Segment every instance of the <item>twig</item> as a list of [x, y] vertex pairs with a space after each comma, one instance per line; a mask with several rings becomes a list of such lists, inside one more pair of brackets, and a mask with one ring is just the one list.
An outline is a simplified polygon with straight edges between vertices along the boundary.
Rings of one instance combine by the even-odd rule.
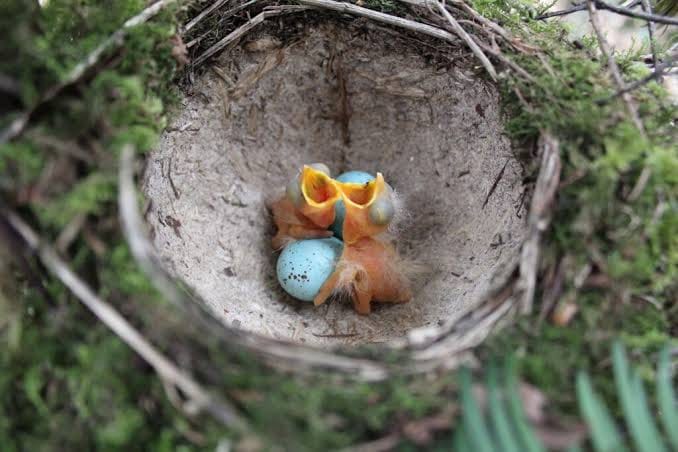
[[74, 273], [52, 248], [44, 243], [43, 239], [36, 234], [18, 215], [10, 211], [2, 212], [13, 228], [32, 250], [36, 252], [43, 265], [51, 272], [101, 321], [116, 334], [147, 362], [149, 363], [163, 380], [179, 388], [189, 399], [193, 406], [199, 409], [204, 409], [225, 425], [240, 429], [246, 428], [246, 424], [231, 406], [214, 395], [210, 394], [147, 341], [135, 328], [110, 305], [96, 295], [92, 289]]
[[40, 105], [51, 100], [66, 87], [76, 82], [89, 70], [97, 64], [105, 53], [113, 48], [120, 46], [123, 42], [128, 30], [146, 22], [157, 14], [163, 9], [178, 0], [159, 0], [139, 13], [139, 14], [127, 20], [121, 27], [102, 42], [79, 63], [64, 77], [62, 81], [48, 89], [30, 109], [24, 112], [12, 122], [8, 128], [0, 134], [0, 144], [13, 139], [22, 133], [29, 121], [32, 114], [37, 108]]
[[587, 7], [585, 3], [581, 4], [578, 4], [566, 9], [562, 10], [549, 12], [539, 16], [534, 20], [543, 20], [555, 17], [558, 17], [571, 14], [577, 12], [583, 11], [587, 9]]
[[[594, 3], [598, 4], [598, 0], [586, 0], [589, 12], [589, 18], [592, 26], [596, 34], [602, 53], [607, 59], [608, 63], [608, 67], [617, 86], [619, 91], [622, 92], [621, 97], [624, 102], [634, 124], [643, 138], [647, 138], [643, 124], [638, 113], [637, 107], [633, 99], [626, 90], [626, 86], [613, 54], [602, 32], [598, 16], [598, 12]], [[635, 200], [641, 194], [645, 187], [651, 176], [651, 169], [646, 165], [641, 172], [640, 176], [627, 199], [631, 201]]]
[[485, 208], [491, 196], [494, 192], [498, 184], [501, 179], [510, 160], [508, 158], [500, 171], [497, 175], [495, 179], [486, 196], [481, 209]]
[[449, 12], [445, 6], [444, 0], [435, 1], [435, 5], [449, 23], [455, 33], [464, 41], [481, 63], [492, 79], [492, 80], [497, 81], [497, 74], [493, 65], [483, 51]]
[[463, 2], [455, 3], [455, 5], [457, 4], [466, 12], [470, 15], [476, 20], [482, 24], [488, 27], [501, 36], [506, 39], [510, 41], [513, 39], [510, 33], [502, 27], [496, 23], [488, 19], [480, 14], [467, 4]]
[[[647, 21], [648, 37], [649, 35], [651, 54], [652, 52], [652, 60], [655, 73], [659, 72], [658, 71], [658, 62], [656, 44], [655, 36], [656, 32], [656, 26], [655, 22], [651, 21]], [[642, 7], [645, 12], [652, 14], [652, 7], [649, 0], [641, 0]], [[661, 80], [661, 71], [658, 76]]]
[[342, 333], [324, 334], [312, 333], [313, 336], [321, 338], [342, 338], [353, 337], [357, 335], [357, 333]]
[[503, 55], [501, 51], [493, 49], [492, 47], [484, 43], [480, 40], [476, 39], [477, 44], [486, 52], [494, 57], [531, 83], [537, 83], [536, 79], [531, 75], [527, 71], [517, 64], [510, 59]]
[[[577, 12], [582, 11], [587, 9], [586, 2], [574, 4], [572, 7], [562, 10], [549, 12], [540, 15], [534, 20], [543, 20], [551, 18], [556, 17], [567, 15]], [[630, 11], [633, 8], [641, 4], [642, 0], [634, 0], [626, 6], [620, 8], [624, 8]], [[601, 9], [606, 9], [608, 8], [602, 7], [598, 7]]]
[[611, 11], [621, 15], [653, 22], [658, 23], [677, 26], [678, 24], [678, 18], [666, 16], [631, 10], [631, 9], [610, 4], [600, 0], [592, 0], [595, 5], [598, 9]]
[[217, 0], [210, 6], [206, 8], [199, 14], [190, 21], [183, 27], [182, 34], [186, 34], [188, 32], [200, 22], [212, 13], [223, 5], [232, 0]]
[[678, 59], [678, 51], [668, 57], [661, 63], [657, 65], [655, 71], [645, 77], [630, 83], [625, 86], [625, 88], [616, 92], [611, 96], [597, 101], [598, 104], [605, 104], [624, 94], [629, 93], [650, 82], [658, 79], [664, 74], [666, 70], [672, 68]]
[[648, 166], [644, 166], [634, 186], [629, 194], [625, 199], [629, 202], [633, 202], [638, 199], [644, 190], [652, 174], [652, 170]]
[[567, 256], [560, 259], [553, 269], [553, 272], [550, 279], [545, 282], [545, 289], [542, 299], [540, 312], [537, 319], [537, 328], [541, 325], [545, 319], [553, 309], [557, 301], [560, 297], [563, 291], [563, 285], [565, 278], [566, 262], [568, 261]]
[[353, 4], [334, 1], [332, 0], [297, 0], [301, 3], [310, 6], [321, 8], [326, 8], [341, 13], [345, 13], [368, 18], [380, 22], [397, 27], [431, 36], [451, 43], [457, 43], [458, 39], [451, 33], [445, 30], [425, 24], [384, 13], [361, 7]]
[[558, 141], [549, 135], [543, 134], [540, 139], [541, 157], [540, 171], [537, 180], [529, 212], [527, 236], [522, 248], [520, 259], [519, 278], [515, 288], [521, 293], [520, 301], [520, 308], [523, 315], [531, 312], [536, 285], [536, 278], [538, 269], [540, 240], [550, 221], [550, 211], [556, 195], [560, 178], [561, 164]]
[[231, 44], [237, 41], [253, 28], [262, 23], [268, 18], [278, 16], [284, 14], [298, 12], [307, 10], [307, 7], [294, 5], [283, 5], [281, 6], [269, 7], [229, 34], [213, 45], [193, 61], [193, 66], [198, 67], [215, 54]]
[[[608, 68], [616, 85], [620, 91], [625, 90], [626, 86], [611, 49], [603, 33], [598, 15], [598, 11], [595, 5], [598, 2], [595, 0], [586, 0], [589, 13], [590, 22], [599, 42], [600, 49], [603, 55], [607, 60]], [[638, 113], [636, 104], [627, 92], [621, 95], [632, 121], [643, 137], [645, 137], [645, 132], [644, 127]]]

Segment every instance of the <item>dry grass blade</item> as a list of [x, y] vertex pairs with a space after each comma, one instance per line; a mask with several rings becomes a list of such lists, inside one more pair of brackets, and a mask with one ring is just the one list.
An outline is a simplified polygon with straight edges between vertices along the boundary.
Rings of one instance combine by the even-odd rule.
[[147, 362], [149, 363], [163, 380], [178, 388], [186, 395], [191, 406], [198, 409], [204, 409], [225, 425], [233, 428], [242, 429], [246, 428], [246, 424], [231, 406], [217, 397], [210, 394], [159, 351], [138, 331], [110, 305], [98, 296], [94, 292], [83, 280], [78, 277], [50, 246], [44, 244], [44, 240], [35, 233], [19, 216], [12, 212], [3, 212], [13, 229], [17, 232], [30, 248], [36, 252], [43, 265], [51, 272], [101, 321], [126, 343]]
[[550, 219], [550, 211], [553, 204], [559, 183], [561, 166], [558, 141], [549, 135], [543, 135], [540, 139], [541, 155], [541, 164], [531, 205], [528, 220], [528, 235], [521, 251], [520, 274], [516, 287], [521, 293], [520, 307], [522, 313], [526, 314], [531, 311], [536, 287], [537, 268], [539, 259], [539, 245], [542, 234], [548, 226]]
[[227, 35], [208, 49], [193, 61], [193, 66], [198, 67], [214, 55], [225, 48], [232, 43], [236, 42], [252, 29], [266, 20], [266, 19], [284, 14], [299, 12], [309, 9], [303, 6], [289, 5], [282, 5], [284, 6], [269, 7], [243, 25]]
[[186, 24], [183, 28], [182, 33], [187, 33], [200, 22], [214, 12], [223, 5], [232, 0], [218, 0], [206, 8], [199, 14]]
[[448, 42], [455, 43], [459, 40], [452, 34], [446, 31], [436, 27], [395, 16], [355, 5], [331, 0], [299, 0], [299, 3], [313, 7], [329, 9], [341, 13], [345, 13], [368, 18], [380, 22], [397, 27], [431, 36]]

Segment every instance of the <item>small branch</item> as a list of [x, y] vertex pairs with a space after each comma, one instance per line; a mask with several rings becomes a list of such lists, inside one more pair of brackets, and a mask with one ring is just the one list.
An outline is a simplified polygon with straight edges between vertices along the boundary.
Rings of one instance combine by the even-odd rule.
[[233, 428], [242, 429], [246, 428], [246, 424], [231, 406], [209, 393], [160, 352], [138, 331], [121, 315], [109, 304], [95, 294], [93, 290], [69, 268], [66, 262], [61, 259], [52, 247], [48, 246], [19, 216], [12, 212], [3, 210], [3, 214], [12, 227], [32, 250], [36, 252], [43, 265], [51, 272], [101, 321], [117, 335], [154, 368], [163, 381], [168, 382], [180, 389], [188, 397], [190, 404], [199, 409], [204, 409], [225, 425]]
[[435, 1], [435, 5], [449, 23], [455, 33], [464, 41], [481, 63], [492, 79], [492, 80], [497, 81], [497, 74], [493, 65], [485, 54], [471, 37], [448, 11], [445, 6], [444, 0], [439, 1]]
[[266, 8], [259, 14], [223, 38], [208, 49], [202, 54], [194, 60], [192, 64], [196, 67], [201, 65], [215, 54], [222, 50], [232, 43], [236, 42], [252, 29], [269, 18], [285, 14], [303, 11], [307, 10], [307, 7], [294, 5], [284, 5]]
[[[607, 60], [608, 68], [619, 91], [624, 91], [626, 86], [609, 44], [603, 34], [596, 7], [597, 0], [587, 0], [587, 5], [589, 12], [589, 17], [591, 25], [597, 37], [602, 54]], [[644, 127], [638, 113], [637, 108], [632, 98], [626, 93], [621, 95], [632, 121], [643, 137], [645, 137], [645, 132]]]
[[458, 43], [459, 40], [451, 33], [445, 30], [425, 24], [384, 13], [361, 7], [353, 4], [334, 1], [332, 0], [299, 0], [299, 3], [314, 7], [325, 8], [338, 12], [364, 17], [393, 26], [420, 33], [430, 36], [452, 43]]
[[28, 123], [33, 112], [40, 105], [51, 100], [65, 88], [78, 81], [92, 68], [99, 62], [104, 54], [114, 48], [121, 46], [128, 31], [133, 28], [149, 20], [157, 14], [163, 9], [178, 0], [159, 0], [139, 13], [139, 14], [127, 20], [121, 27], [102, 42], [68, 73], [62, 81], [48, 89], [30, 109], [24, 112], [10, 124], [8, 128], [0, 134], [0, 144], [13, 139], [22, 133]]
[[671, 25], [678, 26], [678, 18], [675, 18], [667, 16], [653, 14], [646, 12], [634, 11], [629, 8], [622, 7], [610, 4], [600, 0], [592, 0], [595, 5], [598, 9], [611, 11], [621, 15], [667, 25]]

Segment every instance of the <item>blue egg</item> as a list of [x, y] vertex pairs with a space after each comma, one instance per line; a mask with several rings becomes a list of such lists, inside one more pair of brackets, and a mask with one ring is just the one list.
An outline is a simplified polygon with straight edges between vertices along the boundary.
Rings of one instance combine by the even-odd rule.
[[[334, 235], [339, 238], [343, 238], [343, 225], [346, 213], [344, 202], [340, 200], [335, 204], [335, 220], [329, 229], [333, 231]], [[374, 176], [366, 172], [360, 171], [348, 171], [337, 177], [336, 180], [340, 182], [365, 183], [374, 180]]]
[[276, 268], [278, 281], [284, 290], [293, 297], [305, 301], [312, 301], [318, 293], [328, 277], [332, 274], [343, 251], [343, 243], [332, 236], [332, 238], [302, 240], [294, 242], [285, 247], [278, 259]]

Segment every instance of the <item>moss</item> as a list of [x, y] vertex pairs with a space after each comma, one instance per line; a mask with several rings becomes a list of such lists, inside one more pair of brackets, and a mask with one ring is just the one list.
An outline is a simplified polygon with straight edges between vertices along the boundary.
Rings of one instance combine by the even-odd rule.
[[535, 327], [534, 321], [523, 320], [498, 336], [489, 340], [482, 348], [485, 359], [495, 359], [513, 354], [517, 356], [521, 375], [544, 392], [550, 401], [550, 409], [561, 415], [574, 416], [579, 412], [573, 384], [577, 371], [584, 369], [590, 374], [596, 387], [618, 414], [616, 390], [612, 377], [611, 360], [611, 341], [619, 336], [627, 347], [634, 363], [649, 386], [654, 386], [657, 355], [661, 347], [672, 340], [669, 330], [670, 321], [666, 312], [644, 303], [632, 304], [618, 304], [608, 309], [601, 309], [594, 293], [583, 293], [579, 302], [581, 311], [567, 327], [556, 326], [546, 322]]
[[[673, 120], [678, 112], [655, 83], [635, 93], [649, 138], [643, 139], [624, 116], [620, 100], [597, 104], [615, 91], [589, 40], [583, 40], [581, 49], [563, 43], [564, 30], [556, 24], [530, 20], [538, 13], [533, 5], [517, 0], [476, 0], [473, 5], [483, 14], [497, 20], [523, 40], [544, 49], [548, 67], [531, 54], [506, 53], [537, 79], [533, 84], [510, 75], [502, 79], [508, 133], [516, 141], [530, 142], [543, 129], [552, 131], [561, 141], [564, 180], [571, 182], [561, 189], [544, 255], [553, 263], [565, 255], [580, 266], [590, 261], [612, 278], [611, 290], [581, 290], [576, 300], [580, 311], [566, 328], [526, 319], [489, 341], [479, 352], [482, 358], [517, 354], [522, 375], [548, 394], [554, 411], [567, 415], [575, 414], [573, 375], [580, 368], [589, 369], [603, 394], [613, 401], [608, 357], [610, 338], [620, 335], [645, 378], [652, 379], [654, 355], [659, 346], [676, 334], [678, 310], [669, 303], [676, 298], [678, 275], [678, 167]], [[175, 99], [174, 80], [178, 73], [171, 51], [178, 11], [169, 10], [130, 32], [123, 50], [110, 52], [100, 66], [34, 113], [28, 134], [0, 148], [0, 188], [3, 200], [34, 220], [52, 238], [77, 214], [84, 215], [90, 238], [79, 237], [65, 253], [75, 270], [167, 352], [200, 378], [236, 402], [264, 441], [297, 450], [322, 450], [382, 437], [405, 421], [429, 415], [454, 401], [454, 375], [442, 375], [433, 380], [397, 379], [385, 383], [346, 385], [329, 376], [308, 380], [274, 373], [245, 353], [219, 349], [194, 326], [181, 325], [181, 316], [159, 298], [133, 261], [116, 222], [116, 162], [121, 145], [133, 142], [141, 153], [153, 146], [165, 124], [166, 109]], [[17, 296], [0, 296], [0, 340], [7, 353], [0, 354], [0, 449], [211, 450], [222, 438], [236, 440], [236, 435], [215, 425], [209, 418], [189, 419], [171, 405], [155, 373], [84, 309], [56, 280], [44, 281], [47, 297], [29, 280], [17, 280]], [[27, 0], [0, 3], [0, 24], [9, 45], [0, 46], [0, 72], [20, 82], [20, 94], [10, 101], [0, 127], [37, 101], [39, 94], [60, 81], [83, 56], [147, 3], [141, 0], [102, 2], [91, 0], [51, 0], [46, 10]], [[60, 151], [45, 146], [39, 136], [50, 136], [65, 145], [84, 149], [90, 159], [65, 158]], [[625, 199], [645, 166], [652, 171], [644, 192], [633, 202]], [[630, 53], [620, 60], [628, 78], [643, 77]], [[378, 0], [365, 2], [368, 7], [390, 12], [402, 5]], [[64, 169], [64, 176], [44, 181], [46, 167]], [[396, 364], [400, 358], [396, 352], [388, 360]], [[619, 301], [630, 294], [631, 302]]]

